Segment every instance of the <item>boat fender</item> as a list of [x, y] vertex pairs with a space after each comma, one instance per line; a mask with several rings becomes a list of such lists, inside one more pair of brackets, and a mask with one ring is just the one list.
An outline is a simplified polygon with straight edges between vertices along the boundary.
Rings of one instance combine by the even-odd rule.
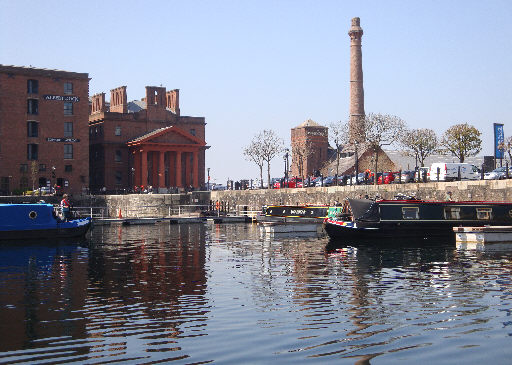
[[29, 214], [29, 218], [31, 219], [35, 219], [37, 216], [37, 212], [33, 211], [30, 211]]

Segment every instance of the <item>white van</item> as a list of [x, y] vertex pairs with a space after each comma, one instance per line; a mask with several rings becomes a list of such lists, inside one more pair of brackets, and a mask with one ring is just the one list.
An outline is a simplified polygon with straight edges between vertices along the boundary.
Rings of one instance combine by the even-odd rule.
[[[481, 174], [478, 168], [474, 165], [467, 163], [433, 163], [430, 168], [426, 178], [430, 181], [453, 181], [458, 179], [459, 173], [459, 167], [460, 169], [460, 176], [461, 180], [477, 180], [481, 179]], [[438, 176], [438, 170], [439, 172], [439, 179]]]

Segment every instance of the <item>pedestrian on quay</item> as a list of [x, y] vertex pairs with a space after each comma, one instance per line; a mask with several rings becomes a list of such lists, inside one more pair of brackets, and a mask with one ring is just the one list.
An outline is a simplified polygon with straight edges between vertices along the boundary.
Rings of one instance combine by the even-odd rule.
[[64, 194], [60, 204], [61, 209], [62, 213], [62, 218], [65, 222], [66, 221], [70, 220], [71, 216], [71, 204], [68, 198], [68, 194]]

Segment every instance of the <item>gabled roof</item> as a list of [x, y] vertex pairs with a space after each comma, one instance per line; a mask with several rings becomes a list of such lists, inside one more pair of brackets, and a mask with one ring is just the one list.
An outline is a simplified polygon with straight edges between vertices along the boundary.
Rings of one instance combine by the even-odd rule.
[[314, 121], [310, 119], [308, 119], [298, 126], [294, 128], [312, 127], [318, 127], [327, 128], [320, 125]]
[[127, 142], [128, 145], [137, 145], [150, 142], [154, 139], [163, 135], [173, 132], [181, 135], [192, 142], [194, 144], [204, 146], [207, 144], [202, 140], [178, 127], [174, 126], [168, 126], [166, 127], [159, 128], [145, 134], [135, 138]]

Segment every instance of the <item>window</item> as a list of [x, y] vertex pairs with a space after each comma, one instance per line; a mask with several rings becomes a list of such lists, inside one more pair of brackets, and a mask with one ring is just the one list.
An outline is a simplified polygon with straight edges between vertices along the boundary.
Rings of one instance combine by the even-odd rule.
[[23, 191], [28, 190], [28, 177], [24, 176], [20, 178], [20, 189], [25, 190]]
[[73, 159], [73, 145], [71, 144], [64, 144], [64, 159]]
[[38, 92], [38, 80], [29, 79], [28, 81], [27, 79], [27, 93], [30, 94], [37, 94]]
[[46, 171], [46, 164], [39, 164], [39, 171], [42, 172]]
[[115, 135], [117, 136], [121, 136], [121, 128], [120, 126], [116, 126], [115, 129]]
[[492, 208], [476, 208], [477, 215], [477, 219], [482, 220], [491, 220], [492, 218]]
[[403, 219], [419, 219], [419, 207], [402, 207], [402, 213]]
[[196, 136], [196, 130], [194, 129], [190, 129], [190, 134], [194, 136]]
[[27, 102], [27, 113], [30, 114], [37, 115], [38, 113], [38, 99], [28, 99]]
[[64, 102], [64, 115], [73, 115], [73, 103], [71, 102]]
[[72, 165], [65, 165], [64, 167], [64, 171], [67, 172], [72, 172]]
[[27, 147], [27, 159], [30, 160], [37, 160], [38, 158], [38, 145], [36, 144], [28, 144]]
[[28, 122], [27, 123], [27, 136], [30, 137], [38, 137], [38, 123], [34, 121], [30, 121]]
[[115, 153], [115, 162], [121, 162], [122, 160], [122, 155], [121, 150], [116, 150]]
[[73, 94], [73, 84], [69, 82], [65, 82], [64, 85], [64, 94], [68, 95]]
[[73, 123], [71, 122], [64, 122], [64, 137], [73, 137]]
[[20, 164], [20, 172], [23, 173], [27, 173], [28, 171], [28, 164]]
[[445, 207], [444, 210], [444, 215], [445, 219], [450, 220], [457, 220], [461, 219], [460, 211], [460, 207]]
[[115, 178], [116, 182], [115, 180], [116, 185], [121, 185], [122, 181], [122, 173], [120, 171], [116, 171], [115, 174]]

